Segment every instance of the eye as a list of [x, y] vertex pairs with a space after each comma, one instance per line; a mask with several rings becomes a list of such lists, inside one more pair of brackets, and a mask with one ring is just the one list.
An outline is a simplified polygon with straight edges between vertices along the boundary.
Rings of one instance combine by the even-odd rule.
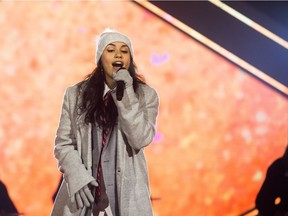
[[111, 53], [114, 52], [114, 49], [107, 49], [107, 52]]
[[127, 54], [128, 52], [128, 50], [122, 50], [122, 53]]

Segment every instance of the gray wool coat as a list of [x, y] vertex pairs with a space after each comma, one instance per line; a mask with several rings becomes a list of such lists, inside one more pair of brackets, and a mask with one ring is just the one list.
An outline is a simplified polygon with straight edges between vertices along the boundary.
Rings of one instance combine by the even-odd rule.
[[[116, 93], [113, 89], [112, 95], [118, 110], [118, 115], [116, 153], [116, 182], [119, 210], [119, 216], [149, 216], [153, 215], [150, 197], [149, 183], [147, 166], [144, 154], [144, 147], [148, 146], [152, 141], [155, 134], [156, 120], [158, 112], [159, 100], [158, 96], [155, 90], [147, 85], [141, 84], [135, 94], [132, 86], [125, 88], [123, 98], [120, 102], [116, 100]], [[77, 209], [76, 202], [71, 201], [77, 191], [95, 179], [92, 175], [92, 125], [84, 123], [84, 115], [77, 115], [77, 106], [79, 99], [77, 96], [77, 85], [67, 88], [64, 96], [58, 130], [56, 134], [54, 153], [57, 160], [59, 169], [64, 175], [64, 179], [55, 201], [52, 211], [51, 216], [76, 216], [85, 215], [86, 208], [81, 209]]]

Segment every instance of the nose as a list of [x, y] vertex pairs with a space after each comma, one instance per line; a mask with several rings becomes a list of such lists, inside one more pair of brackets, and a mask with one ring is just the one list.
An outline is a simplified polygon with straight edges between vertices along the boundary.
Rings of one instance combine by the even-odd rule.
[[122, 58], [121, 50], [120, 52], [119, 50], [115, 52], [115, 58]]

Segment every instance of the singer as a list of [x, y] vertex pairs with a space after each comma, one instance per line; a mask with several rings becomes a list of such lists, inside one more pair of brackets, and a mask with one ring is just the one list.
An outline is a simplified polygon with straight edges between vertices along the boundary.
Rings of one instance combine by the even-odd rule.
[[84, 80], [73, 86], [67, 88], [63, 101], [59, 124], [56, 134], [54, 152], [55, 158], [57, 159], [59, 171], [63, 174], [63, 181], [55, 200], [51, 216], [98, 216], [102, 215], [109, 216], [152, 216], [153, 214], [150, 196], [148, 172], [144, 151], [144, 147], [148, 146], [154, 138], [156, 127], [156, 120], [158, 113], [159, 99], [155, 90], [147, 85], [142, 77], [136, 71], [132, 43], [128, 37], [111, 29], [107, 29], [98, 36], [96, 46], [96, 68]]

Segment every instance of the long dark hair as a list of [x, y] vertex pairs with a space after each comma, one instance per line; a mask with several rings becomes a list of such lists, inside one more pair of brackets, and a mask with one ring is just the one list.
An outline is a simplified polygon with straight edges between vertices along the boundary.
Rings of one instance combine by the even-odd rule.
[[[96, 122], [100, 128], [105, 127], [112, 128], [115, 124], [117, 120], [118, 114], [117, 108], [112, 98], [108, 102], [108, 107], [106, 110], [107, 120], [106, 118], [105, 123], [100, 116], [103, 115], [101, 107], [103, 106], [103, 98], [105, 78], [103, 66], [101, 60], [100, 60], [97, 65], [93, 72], [86, 76], [86, 77], [83, 81], [79, 83], [78, 88], [78, 94], [81, 98], [80, 102], [78, 106], [79, 115], [85, 114], [84, 120], [86, 124], [92, 123], [90, 124], [95, 125]], [[133, 80], [133, 88], [136, 93], [140, 83], [145, 84], [144, 77], [140, 75], [136, 72], [137, 68], [131, 56], [131, 62], [130, 66], [128, 70]]]

